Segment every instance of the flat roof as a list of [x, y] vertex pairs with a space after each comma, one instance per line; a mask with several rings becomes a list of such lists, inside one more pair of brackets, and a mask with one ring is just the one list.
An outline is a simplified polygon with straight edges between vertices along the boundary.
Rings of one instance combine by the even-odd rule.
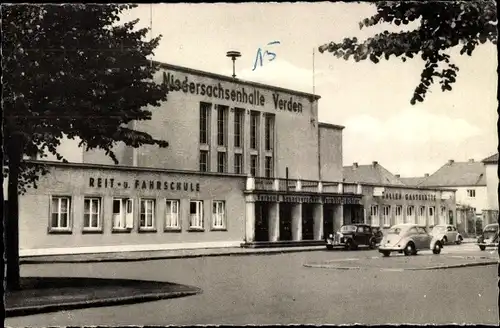
[[157, 64], [162, 68], [167, 69], [171, 69], [188, 73], [195, 74], [208, 77], [217, 79], [229, 82], [237, 83], [246, 85], [279, 91], [285, 92], [314, 99], [317, 100], [321, 98], [321, 96], [295, 90], [288, 89], [271, 85], [255, 82], [247, 81], [232, 77], [214, 73], [199, 70], [180, 66], [170, 64], [157, 61], [152, 61]]
[[318, 125], [320, 127], [328, 128], [333, 129], [337, 129], [341, 130], [345, 128], [345, 126], [338, 125], [324, 122], [319, 122]]

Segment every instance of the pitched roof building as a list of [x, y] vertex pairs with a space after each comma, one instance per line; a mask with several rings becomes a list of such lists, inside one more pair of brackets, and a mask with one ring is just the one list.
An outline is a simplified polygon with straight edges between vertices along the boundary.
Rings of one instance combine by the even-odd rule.
[[352, 166], [343, 166], [343, 181], [347, 183], [363, 183], [377, 185], [387, 185], [404, 186], [405, 184], [399, 179], [386, 169], [375, 161], [370, 165], [357, 165], [359, 164], [354, 162]]
[[471, 158], [468, 162], [455, 162], [454, 160], [450, 160], [433, 174], [431, 175], [420, 184], [421, 186], [436, 187], [455, 187], [478, 186], [486, 186], [485, 169], [482, 162], [476, 162]]

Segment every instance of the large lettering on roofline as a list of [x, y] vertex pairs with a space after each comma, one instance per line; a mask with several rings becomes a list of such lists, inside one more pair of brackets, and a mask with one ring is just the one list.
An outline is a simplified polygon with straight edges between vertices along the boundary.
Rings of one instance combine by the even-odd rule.
[[[184, 93], [188, 93], [215, 98], [224, 100], [259, 106], [265, 106], [267, 98], [256, 89], [245, 90], [245, 87], [234, 89], [224, 88], [220, 82], [213, 84], [208, 84], [190, 81], [186, 75], [183, 80], [177, 78], [171, 73], [163, 72], [163, 83], [167, 85], [170, 91], [183, 91]], [[292, 97], [284, 98], [278, 93], [274, 92], [272, 98], [275, 110], [302, 113], [303, 109], [303, 105]]]
[[120, 181], [113, 178], [94, 178], [92, 176], [89, 180], [89, 187], [94, 188], [111, 188], [134, 189], [164, 190], [177, 191], [183, 191], [200, 192], [200, 184], [191, 182], [168, 181], [152, 180], [134, 180], [134, 182], [129, 183], [129, 181]]

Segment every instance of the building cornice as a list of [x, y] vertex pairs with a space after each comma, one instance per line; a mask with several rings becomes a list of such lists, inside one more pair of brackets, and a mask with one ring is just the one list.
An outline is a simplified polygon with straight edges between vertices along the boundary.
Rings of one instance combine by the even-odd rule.
[[318, 125], [320, 127], [332, 129], [342, 130], [346, 127], [344, 126], [339, 125], [323, 122], [319, 122]]

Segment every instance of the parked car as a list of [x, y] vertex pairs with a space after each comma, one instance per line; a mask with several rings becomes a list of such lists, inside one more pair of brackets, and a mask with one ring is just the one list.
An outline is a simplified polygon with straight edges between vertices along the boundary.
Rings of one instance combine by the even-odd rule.
[[374, 235], [376, 240], [376, 244], [379, 245], [383, 238], [383, 233], [381, 228], [379, 227], [372, 227], [372, 231]]
[[449, 244], [453, 243], [460, 244], [462, 243], [463, 239], [462, 235], [460, 234], [455, 226], [451, 225], [437, 225], [432, 229], [431, 234], [434, 236], [441, 239], [443, 245]]
[[385, 234], [379, 247], [379, 252], [383, 254], [384, 257], [390, 256], [391, 252], [403, 253], [408, 256], [411, 255], [416, 255], [418, 251], [428, 249], [432, 250], [434, 254], [440, 254], [442, 247], [441, 239], [434, 237], [423, 227], [413, 224], [405, 223], [407, 224], [400, 224], [392, 226], [389, 231]]
[[374, 235], [370, 226], [365, 224], [351, 224], [347, 225], [343, 225], [340, 229], [336, 234], [330, 234], [326, 241], [326, 245], [327, 249], [332, 249], [336, 246], [342, 246], [347, 249], [352, 250], [356, 249], [362, 245], [366, 245], [373, 249], [376, 247], [376, 238]]
[[499, 224], [497, 223], [495, 224], [490, 224], [485, 226], [482, 232], [477, 241], [478, 247], [479, 245], [480, 250], [484, 251], [487, 247], [498, 247], [499, 243]]

